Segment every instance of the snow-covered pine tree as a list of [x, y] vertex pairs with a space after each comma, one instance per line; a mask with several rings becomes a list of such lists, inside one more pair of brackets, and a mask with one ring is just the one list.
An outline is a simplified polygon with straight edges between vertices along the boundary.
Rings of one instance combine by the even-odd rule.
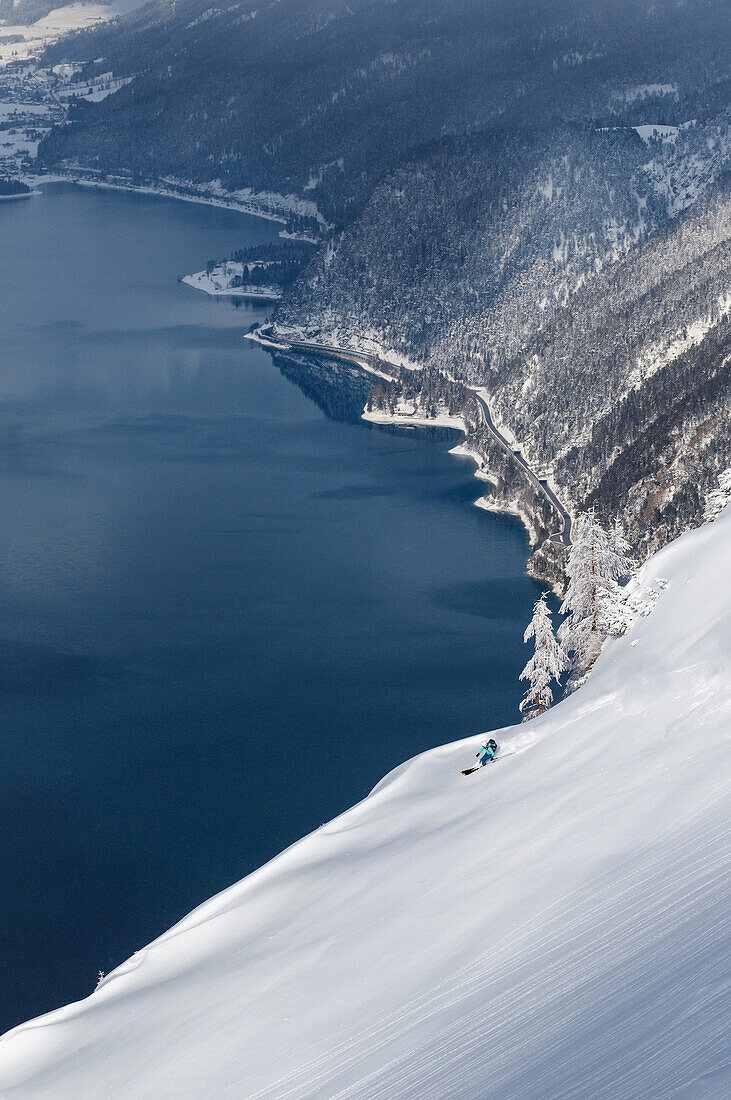
[[629, 554], [631, 548], [625, 536], [622, 522], [618, 517], [608, 532], [611, 553], [608, 564], [611, 577], [601, 596], [602, 608], [602, 617], [605, 633], [617, 636], [624, 633], [635, 617], [635, 612], [631, 605], [631, 594], [626, 586], [635, 566]]
[[725, 508], [731, 501], [731, 466], [720, 473], [718, 480], [718, 487], [710, 492], [707, 496], [704, 514], [704, 519], [707, 523], [713, 521]]
[[632, 564], [627, 554], [628, 547], [621, 524], [616, 523], [610, 535], [604, 530], [593, 509], [578, 516], [574, 528], [574, 540], [569, 550], [566, 570], [569, 582], [561, 610], [567, 617], [559, 629], [558, 636], [565, 647], [572, 655], [572, 673], [569, 688], [576, 688], [582, 682], [598, 655], [608, 631], [606, 604], [615, 594], [617, 580], [627, 577], [631, 572]]
[[609, 563], [612, 576], [615, 581], [625, 581], [631, 574], [635, 566], [630, 553], [631, 547], [625, 536], [624, 526], [621, 519], [617, 517], [609, 532], [609, 540], [611, 553]]
[[534, 638], [534, 653], [520, 675], [520, 679], [529, 681], [529, 686], [520, 705], [525, 720], [540, 714], [551, 705], [553, 698], [551, 681], [558, 681], [561, 673], [570, 667], [570, 662], [564, 649], [554, 636], [550, 609], [546, 605], [545, 592], [535, 604], [532, 619], [524, 634], [524, 643]]

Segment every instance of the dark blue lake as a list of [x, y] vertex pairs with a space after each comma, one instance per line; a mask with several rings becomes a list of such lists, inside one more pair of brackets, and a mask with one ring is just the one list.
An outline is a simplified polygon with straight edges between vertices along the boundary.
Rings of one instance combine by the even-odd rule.
[[523, 573], [529, 545], [520, 523], [469, 507], [480, 491], [469, 463], [448, 455], [448, 442], [327, 417], [315, 399], [340, 416], [360, 400], [357, 381], [278, 370], [270, 356], [241, 336], [266, 311], [205, 296], [175, 280], [246, 243], [274, 239], [280, 226], [222, 210], [144, 197], [55, 186], [38, 199], [0, 205], [0, 877], [0, 1029], [92, 991], [99, 968], [107, 971], [200, 903], [361, 797], [394, 765], [431, 746], [518, 719], [519, 671], [528, 656], [520, 638], [539, 588]]

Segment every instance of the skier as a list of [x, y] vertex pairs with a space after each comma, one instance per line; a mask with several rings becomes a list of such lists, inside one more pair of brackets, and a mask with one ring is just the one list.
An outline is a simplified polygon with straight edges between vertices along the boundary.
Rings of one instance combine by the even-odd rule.
[[495, 758], [498, 748], [497, 742], [491, 738], [484, 744], [480, 748], [476, 755], [478, 759], [478, 764], [461, 772], [462, 775], [469, 775], [483, 767], [487, 763]]
[[480, 766], [483, 767], [489, 762], [494, 759], [498, 748], [497, 742], [491, 738], [482, 746], [476, 755], [478, 759]]

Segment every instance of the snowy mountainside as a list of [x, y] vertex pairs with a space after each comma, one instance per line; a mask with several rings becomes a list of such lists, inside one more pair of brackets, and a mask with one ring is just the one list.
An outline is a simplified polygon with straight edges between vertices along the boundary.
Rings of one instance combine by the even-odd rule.
[[[573, 296], [570, 304], [550, 318], [501, 369], [494, 380], [496, 406], [536, 459], [554, 464], [557, 479], [571, 499], [597, 505], [611, 516], [623, 511], [634, 545], [648, 552], [702, 518], [702, 498], [728, 460], [731, 449], [730, 315], [731, 311], [731, 188], [725, 180], [685, 215], [600, 272]], [[654, 508], [652, 495], [668, 491], [671, 509]]]
[[727, 53], [721, 46], [729, 30], [726, 0], [662, 0], [644, 6], [633, 0], [519, 0], [388, 0], [283, 0], [258, 6], [240, 1], [211, 8], [210, 0], [156, 1], [114, 27], [64, 42], [49, 53], [48, 63], [86, 62], [90, 77], [102, 63], [118, 76], [141, 75], [113, 104], [99, 105], [47, 138], [41, 153], [49, 164], [70, 160], [115, 172], [123, 168], [146, 175], [187, 177], [200, 184], [219, 176], [228, 191], [245, 187], [311, 196], [328, 221], [341, 225], [352, 222], [383, 178], [419, 147], [440, 137], [472, 134], [498, 126], [507, 132], [561, 125], [677, 125], [716, 111], [728, 77]]
[[[281, 330], [304, 332], [307, 339], [364, 347], [370, 342], [461, 381], [485, 386], [500, 424], [520, 441], [535, 467], [552, 469], [565, 502], [575, 509], [595, 505], [609, 518], [621, 513], [635, 548], [643, 557], [702, 520], [704, 495], [731, 457], [731, 393], [729, 348], [731, 187], [731, 120], [724, 110], [714, 120], [679, 131], [674, 142], [645, 141], [633, 130], [567, 128], [530, 135], [484, 135], [436, 144], [385, 180], [356, 224], [339, 234], [287, 294], [276, 318]], [[686, 204], [676, 211], [654, 185], [660, 166]], [[530, 567], [554, 580], [553, 563], [542, 561], [540, 547]], [[694, 184], [682, 189], [676, 180], [682, 176]]]
[[426, 752], [391, 772], [362, 802], [197, 910], [106, 978], [90, 998], [15, 1029], [0, 1040], [0, 1093], [4, 1098], [193, 1097], [345, 1097], [566, 1098], [725, 1097], [731, 1088], [729, 1017], [729, 858], [728, 669], [731, 656], [731, 508], [712, 523], [677, 540], [647, 561], [639, 581], [659, 592], [653, 611], [608, 645], [583, 689], [528, 725], [498, 731], [499, 761], [467, 779], [458, 773], [472, 761], [480, 741], [471, 739]]
[[647, 140], [653, 155], [645, 166], [645, 170], [654, 190], [663, 201], [670, 216], [674, 217], [694, 204], [702, 193], [729, 168], [731, 161], [731, 109], [727, 108], [717, 115], [702, 122], [693, 120], [679, 127], [672, 127], [664, 140]]
[[647, 149], [633, 130], [596, 130], [576, 126], [512, 133], [499, 130], [434, 143], [399, 168], [379, 186], [359, 221], [337, 238], [326, 258], [323, 254], [297, 287], [278, 316], [282, 325], [308, 323], [326, 333], [334, 324], [356, 336], [374, 330], [381, 343], [422, 361], [449, 359], [459, 374], [484, 372], [492, 356], [508, 357], [597, 271], [620, 258], [667, 219], [665, 206], [646, 175]]
[[[396, 0], [392, 2], [287, 0], [255, 10], [242, 3], [212, 9], [208, 0], [181, 0], [174, 6], [154, 2], [113, 26], [67, 40], [48, 52], [47, 63], [75, 63], [87, 82], [103, 71], [136, 78], [103, 103], [91, 103], [43, 139], [38, 155], [47, 166], [125, 173], [142, 183], [176, 178], [197, 189], [278, 194], [313, 207], [319, 225], [289, 227], [314, 233], [321, 246], [281, 297], [276, 318], [281, 334], [298, 333], [315, 342], [366, 348], [486, 389], [502, 428], [518, 441], [535, 466], [553, 473], [571, 511], [594, 504], [611, 520], [620, 511], [638, 553], [644, 556], [701, 521], [704, 495], [731, 456], [728, 368], [717, 331], [728, 306], [728, 180], [731, 169], [731, 10], [726, 0], [664, 0], [644, 6], [633, 0], [454, 0]], [[529, 567], [534, 574], [560, 584], [561, 561], [537, 545]]]

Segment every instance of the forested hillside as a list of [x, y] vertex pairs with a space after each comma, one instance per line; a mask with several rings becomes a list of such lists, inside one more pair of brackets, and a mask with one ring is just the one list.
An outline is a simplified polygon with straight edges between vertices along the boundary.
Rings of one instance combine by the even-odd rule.
[[136, 178], [279, 192], [320, 212], [318, 231], [327, 238], [286, 289], [278, 311], [277, 326], [325, 343], [380, 347], [426, 369], [487, 387], [497, 417], [521, 441], [534, 464], [550, 470], [568, 505], [594, 504], [611, 516], [622, 511], [634, 544], [647, 553], [699, 519], [704, 492], [729, 460], [728, 349], [731, 128], [731, 10], [726, 0], [453, 0], [394, 0], [284, 0], [257, 10], [244, 3], [212, 8], [207, 0], [183, 0], [178, 4], [153, 3], [117, 23], [57, 43], [45, 62], [84, 61], [83, 77], [104, 71], [134, 79], [102, 102], [79, 107], [73, 124], [55, 129], [40, 147], [45, 163], [135, 173]]
[[[280, 327], [304, 330], [308, 338], [357, 345], [366, 339], [397, 351], [411, 361], [474, 384], [486, 384], [499, 419], [522, 441], [536, 465], [550, 468], [568, 503], [595, 506], [610, 516], [622, 513], [633, 543], [646, 554], [699, 520], [704, 495], [731, 457], [728, 316], [731, 306], [731, 187], [728, 180], [729, 130], [726, 115], [706, 125], [698, 123], [672, 143], [647, 145], [633, 130], [592, 131], [567, 128], [537, 135], [487, 136], [438, 143], [383, 182], [360, 221], [333, 241], [328, 252], [300, 280], [278, 314]], [[669, 182], [686, 166], [685, 211], [676, 213], [678, 193]]]
[[50, 137], [43, 153], [47, 159], [76, 158], [83, 162], [205, 181], [220, 177], [231, 190], [244, 186], [308, 193], [329, 219], [349, 222], [383, 176], [409, 151], [442, 135], [468, 134], [498, 124], [507, 132], [525, 125], [548, 126], [571, 120], [583, 123], [648, 122], [675, 123], [713, 109], [723, 97], [728, 63], [721, 32], [727, 30], [727, 5], [721, 0], [640, 4], [633, 0], [486, 0], [394, 0], [284, 0], [257, 8], [247, 2], [212, 7], [209, 0], [158, 1], [120, 22], [60, 43], [49, 52], [47, 62], [94, 59], [88, 70], [136, 76], [134, 83], [103, 103], [89, 106], [81, 122]]

